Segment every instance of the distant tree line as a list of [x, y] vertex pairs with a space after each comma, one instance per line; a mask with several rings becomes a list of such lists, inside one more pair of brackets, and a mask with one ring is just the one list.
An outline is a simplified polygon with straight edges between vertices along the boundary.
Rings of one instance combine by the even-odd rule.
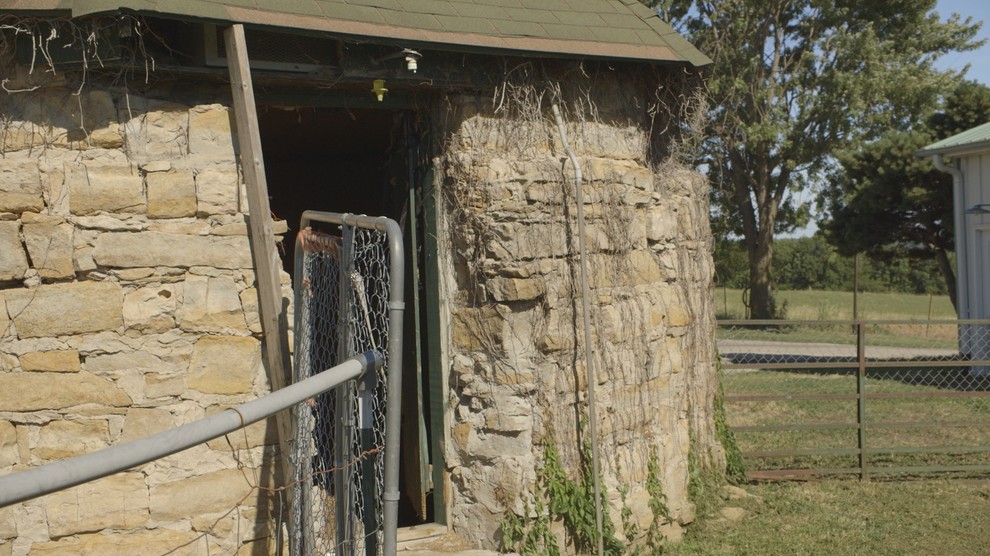
[[[813, 290], [851, 291], [854, 283], [855, 257], [842, 255], [819, 234], [811, 237], [793, 238], [778, 238], [775, 245], [772, 276], [773, 286], [779, 290]], [[859, 283], [859, 292], [890, 292], [943, 295], [947, 293], [946, 283], [935, 261], [912, 259], [904, 257], [879, 260], [861, 256]], [[742, 240], [723, 240], [716, 243], [714, 255], [717, 286], [741, 289], [749, 286], [749, 273], [746, 246]]]

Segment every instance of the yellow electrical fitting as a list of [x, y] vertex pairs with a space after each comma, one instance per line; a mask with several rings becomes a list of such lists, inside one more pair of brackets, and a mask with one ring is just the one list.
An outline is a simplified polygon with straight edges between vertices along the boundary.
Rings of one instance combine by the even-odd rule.
[[379, 102], [383, 101], [384, 96], [388, 91], [388, 89], [384, 87], [385, 81], [381, 79], [377, 79], [373, 81], [373, 86], [371, 92], [375, 94]]

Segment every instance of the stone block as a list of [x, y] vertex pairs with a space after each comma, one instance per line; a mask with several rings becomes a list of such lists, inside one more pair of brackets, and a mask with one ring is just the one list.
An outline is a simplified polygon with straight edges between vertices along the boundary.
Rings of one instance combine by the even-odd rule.
[[667, 306], [666, 321], [668, 327], [679, 327], [688, 326], [691, 322], [691, 315], [684, 307], [677, 305]]
[[[636, 126], [620, 127], [607, 123], [587, 121], [579, 124], [569, 124], [568, 134], [571, 140], [571, 145], [575, 153], [579, 156], [597, 157], [620, 160], [644, 160], [647, 148], [647, 137], [643, 130]], [[561, 153], [563, 150], [559, 143], [559, 139], [555, 134], [554, 139]]]
[[459, 348], [468, 350], [489, 349], [499, 351], [504, 339], [504, 317], [493, 307], [485, 307], [481, 308], [466, 308], [456, 311], [453, 316], [453, 330], [452, 334], [453, 344]]
[[533, 447], [532, 440], [532, 434], [528, 431], [516, 433], [501, 433], [501, 432], [472, 429], [468, 435], [467, 444], [467, 453], [474, 458], [479, 458], [483, 460], [495, 460], [503, 458], [519, 457], [519, 458], [531, 456]]
[[[15, 514], [16, 506], [8, 506], [0, 509], [0, 539], [12, 539], [17, 536], [17, 532]], [[11, 543], [7, 541], [6, 546], [9, 548], [7, 554], [10, 554], [9, 549]], [[1, 550], [0, 554], [4, 554]]]
[[37, 442], [32, 451], [32, 459], [37, 459], [50, 461], [59, 460], [94, 452], [109, 446], [109, 429], [107, 420], [62, 420], [51, 422], [44, 426], [40, 427]]
[[130, 408], [125, 415], [123, 429], [120, 442], [128, 442], [168, 430], [176, 426], [174, 418], [168, 410], [162, 409]]
[[27, 257], [20, 238], [20, 224], [16, 221], [0, 221], [0, 281], [23, 279], [25, 274], [29, 267]]
[[192, 173], [187, 171], [176, 171], [174, 172], [152, 172], [147, 174], [145, 178], [147, 189], [147, 214], [149, 218], [178, 218], [195, 216], [197, 208], [196, 184]]
[[562, 225], [546, 224], [526, 224], [518, 223], [511, 223], [495, 225], [495, 237], [489, 241], [488, 250], [493, 257], [506, 261], [553, 257], [561, 257], [568, 253], [569, 248], [565, 231]]
[[[544, 333], [538, 344], [541, 349], [548, 352], [571, 349], [575, 347], [579, 339], [583, 345], [583, 333], [580, 327], [582, 322], [582, 314], [580, 310], [576, 313], [569, 308], [551, 309], [547, 315]], [[592, 326], [592, 338], [596, 338], [596, 329]]]
[[226, 269], [252, 268], [253, 264], [248, 239], [242, 236], [219, 237], [195, 236], [154, 232], [140, 233], [109, 233], [100, 235], [95, 242], [93, 258], [101, 266], [130, 268], [139, 267], [156, 267], [160, 266], [184, 268], [195, 266], [208, 266]]
[[233, 331], [242, 331], [247, 328], [236, 284], [232, 278], [187, 275], [185, 283], [182, 304], [178, 312], [178, 321], [182, 329], [193, 331], [229, 333]]
[[90, 373], [112, 375], [130, 373], [161, 371], [165, 364], [162, 359], [146, 350], [124, 351], [100, 355], [91, 355], [86, 359], [85, 370]]
[[45, 505], [51, 537], [60, 537], [104, 530], [123, 530], [143, 527], [149, 519], [149, 495], [144, 476], [140, 473], [120, 473], [49, 495], [42, 499]]
[[40, 212], [44, 207], [43, 188], [37, 159], [33, 158], [18, 159], [5, 157], [0, 159], [0, 212], [8, 212], [17, 214], [27, 211]]
[[[188, 146], [188, 113], [185, 106], [175, 104], [162, 104], [150, 110], [133, 125], [128, 125], [128, 151], [132, 150], [132, 133], [135, 140], [134, 150], [152, 158], [169, 160], [183, 157], [187, 154]], [[136, 133], [131, 132], [136, 127]]]
[[206, 216], [220, 214], [236, 214], [239, 208], [238, 189], [239, 178], [235, 168], [211, 168], [200, 171], [195, 178], [197, 210], [198, 216]]
[[179, 397], [185, 390], [185, 383], [181, 376], [164, 376], [152, 373], [145, 374], [145, 383], [144, 394], [149, 399], [154, 399], [166, 397]]
[[656, 256], [652, 252], [645, 250], [638, 250], [628, 253], [629, 271], [629, 285], [636, 285], [649, 284], [661, 281], [665, 278], [665, 274], [661, 268]]
[[0, 411], [21, 412], [62, 409], [83, 404], [92, 404], [116, 407], [122, 407], [131, 404], [131, 399], [110, 380], [86, 372], [70, 373], [44, 373], [23, 372], [0, 374]]
[[124, 296], [122, 311], [124, 326], [129, 330], [135, 330], [148, 334], [157, 334], [166, 332], [176, 326], [174, 317], [178, 303], [178, 297], [175, 285], [169, 284], [142, 287]]
[[[244, 313], [245, 322], [249, 330], [256, 334], [262, 333], [262, 329], [260, 321], [259, 302], [257, 289], [252, 287], [244, 290], [240, 292], [240, 300]], [[0, 320], [1, 325], [3, 320]]]
[[93, 215], [101, 212], [114, 213], [144, 213], [146, 208], [143, 180], [130, 165], [85, 165], [77, 163], [66, 165], [65, 178], [68, 184], [70, 212], [76, 215]]
[[667, 206], [658, 206], [650, 208], [647, 217], [648, 221], [647, 230], [647, 239], [654, 242], [664, 242], [676, 240], [678, 227], [677, 214]]
[[55, 145], [82, 150], [89, 148], [118, 148], [122, 143], [113, 98], [109, 91], [94, 89], [76, 95], [74, 91], [63, 89], [51, 89], [39, 94], [40, 98], [36, 100], [40, 111], [44, 116], [44, 121], [51, 135], [50, 139]]
[[80, 369], [80, 358], [78, 350], [63, 350], [59, 351], [31, 352], [20, 355], [20, 364], [22, 371], [28, 372], [32, 371], [47, 372], [78, 372]]
[[45, 285], [32, 289], [8, 290], [5, 294], [8, 310], [20, 338], [47, 337], [113, 330], [122, 325], [122, 292], [119, 284], [103, 282], [79, 282], [72, 283]]
[[42, 278], [51, 279], [68, 278], [74, 276], [73, 255], [73, 226], [60, 217], [43, 215], [36, 213], [27, 212], [22, 215], [23, 233], [28, 253], [34, 267]]
[[246, 394], [252, 391], [255, 373], [260, 363], [260, 344], [256, 339], [249, 337], [215, 336], [206, 336], [197, 341], [194, 347], [187, 382], [188, 387], [204, 393], [219, 394]]
[[157, 528], [152, 530], [114, 534], [110, 535], [99, 533], [71, 536], [52, 541], [31, 544], [30, 552], [31, 556], [63, 556], [69, 554], [80, 556], [124, 556], [162, 554], [173, 556], [190, 556], [204, 554], [218, 554], [222, 552], [206, 537], [192, 531], [180, 531], [162, 528]]
[[195, 155], [207, 155], [232, 160], [234, 159], [234, 149], [233, 136], [230, 115], [227, 107], [219, 104], [197, 106], [189, 110], [188, 115], [189, 129], [188, 133], [189, 141], [189, 153]]
[[496, 301], [517, 301], [537, 299], [546, 293], [546, 282], [541, 277], [537, 278], [512, 278], [498, 277], [488, 281], [486, 285], [489, 292]]
[[151, 488], [151, 512], [153, 519], [159, 522], [178, 521], [205, 514], [224, 513], [237, 507], [242, 500], [253, 488], [242, 470], [230, 469], [203, 474], [177, 481], [160, 484]]
[[534, 417], [534, 408], [531, 402], [522, 397], [494, 394], [489, 406], [485, 411], [485, 427], [492, 431], [508, 433], [516, 433], [532, 429]]
[[[0, 421], [0, 468], [5, 468], [19, 463], [19, 454], [16, 428], [12, 423], [5, 421]], [[3, 525], [0, 525], [0, 538], [4, 538], [2, 533]]]

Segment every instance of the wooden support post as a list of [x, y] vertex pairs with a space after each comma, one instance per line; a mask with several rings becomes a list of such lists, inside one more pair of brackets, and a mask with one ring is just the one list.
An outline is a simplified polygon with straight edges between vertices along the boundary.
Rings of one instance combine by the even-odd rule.
[[[224, 33], [242, 170], [245, 182], [249, 212], [248, 227], [258, 291], [265, 362], [272, 390], [280, 390], [288, 381], [288, 371], [291, 367], [288, 346], [288, 326], [286, 312], [283, 307], [279, 274], [280, 265], [275, 243], [253, 87], [243, 26], [237, 23], [225, 29]], [[290, 417], [285, 411], [275, 415], [284, 474], [283, 485], [290, 484], [291, 470], [288, 464], [288, 448], [291, 431]]]

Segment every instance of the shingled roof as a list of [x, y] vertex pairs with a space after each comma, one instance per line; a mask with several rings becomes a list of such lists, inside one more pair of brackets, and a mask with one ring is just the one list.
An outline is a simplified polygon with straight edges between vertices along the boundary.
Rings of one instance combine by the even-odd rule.
[[38, 12], [57, 11], [76, 17], [104, 13], [125, 12], [326, 32], [345, 38], [373, 38], [406, 41], [424, 46], [471, 47], [475, 49], [561, 56], [590, 56], [603, 58], [682, 62], [698, 66], [711, 61], [651, 11], [636, 0], [186, 0], [10, 0], [5, 10]]

